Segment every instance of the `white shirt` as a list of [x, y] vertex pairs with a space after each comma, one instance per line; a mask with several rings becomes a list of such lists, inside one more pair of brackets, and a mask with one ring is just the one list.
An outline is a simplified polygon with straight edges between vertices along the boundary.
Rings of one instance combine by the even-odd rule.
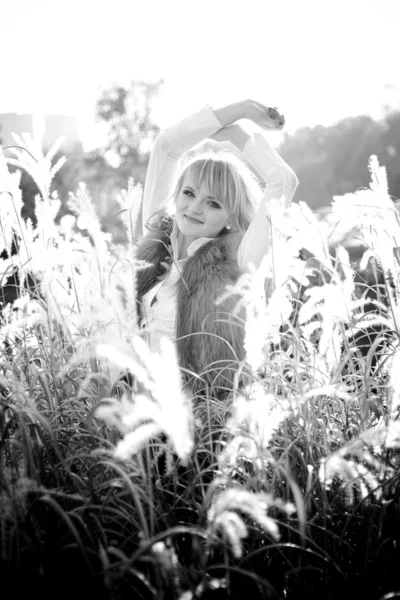
[[[197, 250], [201, 246], [211, 239], [202, 237], [196, 240], [190, 245], [187, 251], [188, 257], [180, 260], [174, 259], [169, 272], [166, 278], [155, 285], [148, 293], [143, 296], [142, 301], [143, 318], [141, 324], [142, 330], [148, 341], [150, 347], [154, 352], [159, 351], [159, 340], [165, 336], [175, 341], [176, 336], [176, 328], [175, 324], [176, 314], [176, 306], [177, 284], [181, 276], [182, 271], [186, 262]], [[177, 232], [175, 229], [171, 235], [172, 256], [178, 256], [178, 247]]]
[[[152, 152], [146, 177], [143, 200], [143, 233], [147, 221], [154, 213], [165, 208], [171, 197], [180, 173], [179, 163], [183, 154], [206, 138], [211, 136], [223, 127], [210, 108], [206, 107], [159, 134]], [[243, 237], [238, 249], [238, 266], [245, 271], [251, 262], [257, 269], [268, 250], [270, 243], [267, 216], [267, 208], [270, 201], [282, 198], [286, 208], [290, 203], [298, 184], [297, 178], [292, 170], [271, 146], [263, 133], [255, 133], [248, 141], [243, 150], [243, 156], [256, 170], [266, 183], [264, 194], [258, 206], [255, 217]], [[175, 341], [176, 333], [176, 305], [177, 285], [187, 259], [173, 260], [172, 266], [166, 278], [154, 286], [143, 298], [143, 309], [144, 317], [142, 324], [152, 350], [158, 352], [160, 338], [166, 336]], [[192, 256], [209, 238], [199, 238], [188, 247], [188, 257]], [[173, 256], [178, 257], [176, 230], [171, 237]]]

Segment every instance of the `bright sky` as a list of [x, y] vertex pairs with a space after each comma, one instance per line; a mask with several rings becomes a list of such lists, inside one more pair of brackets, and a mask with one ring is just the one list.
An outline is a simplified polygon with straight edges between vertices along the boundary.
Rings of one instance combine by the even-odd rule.
[[[289, 132], [303, 125], [327, 124], [349, 115], [363, 113], [379, 114], [382, 104], [389, 100], [400, 105], [400, 79], [398, 33], [400, 18], [400, 0], [27, 0], [7, 0], [0, 7], [0, 37], [2, 44], [0, 79], [0, 112], [75, 114], [79, 116], [83, 135], [90, 138], [95, 105], [100, 86], [116, 82], [124, 84], [133, 79], [156, 80], [163, 77], [165, 86], [155, 106], [155, 116], [160, 126], [165, 126], [208, 103], [216, 107], [248, 96], [266, 104], [278, 106], [285, 115]], [[391, 92], [384, 91], [384, 84], [396, 85]]]

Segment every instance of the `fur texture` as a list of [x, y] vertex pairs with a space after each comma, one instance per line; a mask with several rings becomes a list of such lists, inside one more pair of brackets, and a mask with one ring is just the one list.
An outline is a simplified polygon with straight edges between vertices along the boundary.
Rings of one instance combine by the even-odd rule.
[[[220, 397], [229, 393], [232, 389], [235, 375], [239, 362], [243, 360], [244, 323], [242, 314], [234, 315], [239, 299], [237, 295], [232, 294], [226, 295], [227, 286], [235, 284], [240, 274], [236, 258], [237, 249], [242, 234], [227, 234], [203, 245], [186, 263], [178, 284], [176, 330], [177, 328], [177, 352], [184, 380], [190, 387], [194, 394], [206, 391]], [[162, 216], [157, 228], [151, 231], [139, 241], [137, 255], [144, 268], [139, 268], [137, 280], [137, 299], [140, 306], [143, 295], [147, 293], [166, 269], [166, 264], [170, 259], [170, 237], [173, 226], [173, 220]]]
[[167, 269], [167, 265], [171, 258], [172, 253], [170, 237], [173, 229], [173, 221], [170, 217], [160, 216], [157, 223], [137, 242], [136, 258], [138, 262], [137, 279], [137, 295], [138, 311], [140, 316], [141, 302], [143, 297], [157, 282], [162, 275], [164, 275]]
[[[244, 332], [243, 321], [233, 315], [239, 299], [236, 295], [229, 295], [219, 302], [226, 293], [227, 286], [232, 285], [236, 282], [240, 274], [236, 259], [232, 254], [231, 236], [224, 236], [204, 245], [187, 262], [179, 282], [177, 326], [177, 347], [181, 365], [190, 381], [193, 391], [198, 392], [205, 388], [222, 393], [231, 391], [235, 373], [244, 355], [243, 346]], [[201, 379], [190, 378], [191, 372], [197, 374]]]

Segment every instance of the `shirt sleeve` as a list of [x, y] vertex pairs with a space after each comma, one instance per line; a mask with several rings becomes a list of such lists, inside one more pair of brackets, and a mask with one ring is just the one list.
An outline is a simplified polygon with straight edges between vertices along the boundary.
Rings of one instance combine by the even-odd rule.
[[238, 264], [242, 270], [247, 270], [251, 262], [256, 269], [260, 266], [262, 259], [267, 253], [271, 245], [271, 227], [268, 215], [269, 206], [273, 200], [282, 201], [284, 208], [288, 208], [298, 185], [298, 180], [294, 172], [276, 151], [270, 145], [264, 134], [260, 133], [255, 133], [246, 144], [243, 150], [244, 156], [260, 175], [266, 184], [263, 196], [257, 208], [255, 217], [243, 237], [238, 250]]
[[165, 130], [157, 136], [151, 155], [147, 171], [144, 189], [142, 219], [143, 231], [148, 220], [154, 213], [165, 208], [173, 192], [179, 173], [179, 160], [184, 153], [223, 127], [209, 106], [206, 107]]

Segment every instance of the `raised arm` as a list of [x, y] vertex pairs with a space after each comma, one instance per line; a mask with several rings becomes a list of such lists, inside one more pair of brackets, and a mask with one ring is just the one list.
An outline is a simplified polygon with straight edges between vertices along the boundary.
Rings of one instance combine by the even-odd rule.
[[223, 126], [211, 108], [207, 106], [190, 116], [177, 123], [160, 133], [157, 137], [152, 151], [146, 176], [143, 198], [143, 210], [142, 214], [143, 230], [148, 219], [156, 212], [165, 208], [172, 194], [179, 172], [179, 161], [182, 155], [203, 140], [210, 137]]
[[260, 127], [259, 131], [251, 136], [237, 124], [226, 126], [211, 137], [220, 142], [228, 141], [237, 148], [265, 182], [264, 194], [260, 202], [254, 219], [245, 233], [238, 250], [238, 261], [241, 268], [245, 270], [250, 262], [257, 268], [268, 251], [272, 243], [268, 213], [269, 207], [272, 201], [282, 202], [283, 208], [287, 208], [290, 204], [298, 184], [298, 180], [294, 172], [283, 159], [269, 143], [266, 131], [281, 129], [284, 124], [284, 119], [276, 109], [271, 109], [251, 100], [243, 102], [243, 117], [252, 121]]
[[279, 203], [283, 209], [288, 208], [298, 185], [298, 180], [294, 172], [270, 145], [265, 133], [255, 133], [245, 146], [243, 153], [246, 158], [263, 178], [265, 182], [264, 194], [259, 204], [255, 217], [244, 235], [238, 251], [238, 262], [242, 269], [246, 269], [251, 262], [257, 269], [263, 258], [269, 251], [273, 242], [269, 214], [272, 203]]
[[143, 209], [142, 216], [144, 229], [147, 220], [156, 212], [165, 208], [167, 203], [171, 196], [177, 179], [179, 168], [179, 160], [183, 154], [206, 138], [211, 138], [218, 131], [242, 118], [246, 118], [250, 101], [243, 101], [213, 110], [208, 106], [168, 128], [157, 136], [152, 152], [147, 172], [143, 198]]

